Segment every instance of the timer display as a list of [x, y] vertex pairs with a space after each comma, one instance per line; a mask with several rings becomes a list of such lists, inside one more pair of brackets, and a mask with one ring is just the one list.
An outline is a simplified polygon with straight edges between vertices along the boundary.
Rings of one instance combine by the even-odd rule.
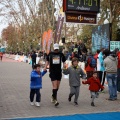
[[100, 8], [100, 0], [67, 0], [66, 3], [67, 12], [68, 11], [73, 11], [84, 12], [82, 11], [86, 12], [84, 11], [89, 12], [94, 12], [98, 13]]

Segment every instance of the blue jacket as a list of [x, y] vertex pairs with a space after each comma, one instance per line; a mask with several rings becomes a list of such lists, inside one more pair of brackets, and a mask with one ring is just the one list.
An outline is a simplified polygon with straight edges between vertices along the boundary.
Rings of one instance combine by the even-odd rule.
[[98, 71], [105, 71], [104, 63], [103, 54], [101, 51], [98, 56], [99, 64], [100, 62], [100, 67]]
[[44, 76], [44, 73], [45, 75], [47, 71], [40, 72], [40, 74], [38, 74], [38, 71], [37, 73], [34, 69], [31, 73], [31, 77], [30, 82], [31, 80], [30, 87], [32, 89], [38, 89], [42, 88], [42, 76]]

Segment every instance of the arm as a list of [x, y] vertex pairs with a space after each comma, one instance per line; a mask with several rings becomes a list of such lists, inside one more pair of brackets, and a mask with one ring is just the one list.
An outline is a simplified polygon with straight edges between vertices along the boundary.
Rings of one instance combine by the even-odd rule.
[[35, 73], [36, 72], [31, 72], [31, 81], [37, 80], [35, 79], [41, 76], [40, 75]]
[[63, 53], [62, 54], [62, 61], [64, 65], [66, 60], [66, 59]]
[[49, 65], [49, 61], [46, 61], [44, 69], [46, 70], [48, 65]]
[[63, 67], [63, 74], [65, 74], [65, 75], [69, 74], [69, 68], [66, 68], [66, 64], [64, 64]]
[[80, 73], [83, 79], [86, 79], [86, 75], [84, 71], [80, 68]]
[[99, 79], [97, 80], [98, 82], [99, 86], [103, 91], [104, 88], [101, 84]]
[[90, 79], [82, 81], [83, 84], [90, 84]]
[[100, 53], [99, 58], [100, 64], [102, 67], [104, 62], [103, 61], [103, 57]]
[[106, 59], [104, 59], [103, 64], [106, 69]]
[[45, 68], [43, 72], [41, 72], [42, 76], [44, 76], [47, 72], [47, 70]]
[[44, 70], [46, 70], [48, 65], [49, 65], [49, 55], [47, 55], [46, 61], [45, 65]]

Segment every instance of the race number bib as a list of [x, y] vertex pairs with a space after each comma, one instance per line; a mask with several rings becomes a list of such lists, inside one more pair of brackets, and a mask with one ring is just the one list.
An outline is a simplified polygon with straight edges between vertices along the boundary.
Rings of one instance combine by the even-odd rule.
[[53, 64], [60, 64], [60, 56], [53, 56]]

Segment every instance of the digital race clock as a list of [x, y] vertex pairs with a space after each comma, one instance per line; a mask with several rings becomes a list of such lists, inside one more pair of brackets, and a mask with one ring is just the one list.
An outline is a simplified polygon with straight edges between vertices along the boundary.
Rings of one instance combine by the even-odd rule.
[[66, 7], [67, 9], [65, 10], [69, 11], [73, 11], [84, 12], [82, 11], [87, 12], [93, 12], [98, 13], [100, 8], [100, 0], [66, 0]]

